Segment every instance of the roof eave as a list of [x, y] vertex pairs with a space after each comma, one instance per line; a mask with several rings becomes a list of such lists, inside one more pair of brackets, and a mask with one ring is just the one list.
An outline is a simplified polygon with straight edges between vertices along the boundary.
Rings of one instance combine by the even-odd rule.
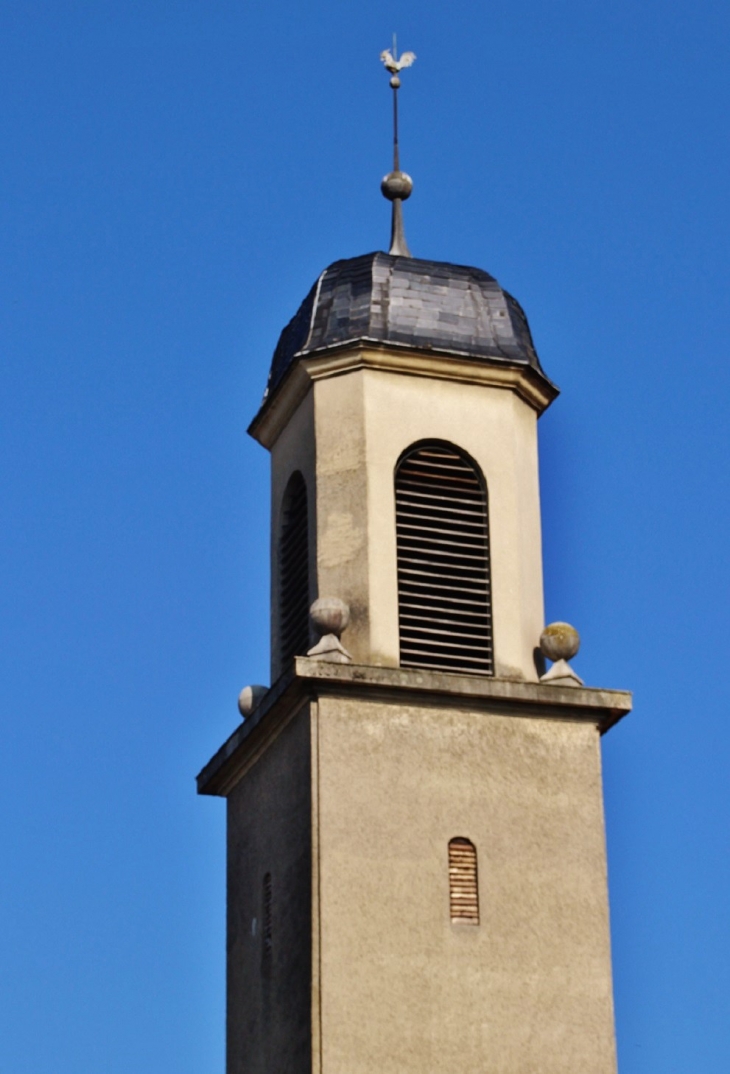
[[540, 414], [552, 403], [559, 393], [558, 387], [538, 368], [528, 362], [434, 347], [416, 347], [391, 341], [387, 343], [360, 337], [299, 354], [279, 383], [267, 394], [258, 412], [248, 427], [249, 434], [264, 446], [270, 449], [293, 412], [305, 396], [313, 381], [363, 368], [379, 369], [397, 373], [492, 386], [515, 391]]

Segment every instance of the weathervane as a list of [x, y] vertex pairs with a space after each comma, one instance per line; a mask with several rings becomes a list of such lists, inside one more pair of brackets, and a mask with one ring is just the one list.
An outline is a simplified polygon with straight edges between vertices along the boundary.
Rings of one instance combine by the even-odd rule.
[[394, 158], [393, 171], [384, 177], [381, 183], [381, 192], [392, 204], [392, 217], [390, 255], [411, 257], [405, 237], [403, 225], [402, 202], [410, 196], [413, 188], [413, 182], [409, 175], [400, 170], [398, 136], [398, 103], [397, 94], [401, 83], [399, 75], [401, 70], [412, 65], [416, 58], [413, 52], [405, 52], [398, 58], [396, 37], [394, 33], [392, 51], [384, 50], [379, 57], [386, 68], [391, 74], [390, 85], [393, 90], [394, 120]]

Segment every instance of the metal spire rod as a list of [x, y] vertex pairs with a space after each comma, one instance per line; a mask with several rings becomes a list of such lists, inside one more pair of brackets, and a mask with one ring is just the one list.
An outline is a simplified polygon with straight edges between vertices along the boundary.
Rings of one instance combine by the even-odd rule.
[[391, 241], [389, 253], [394, 256], [411, 256], [405, 237], [403, 223], [402, 202], [410, 196], [413, 186], [410, 176], [400, 170], [398, 131], [398, 90], [401, 84], [399, 74], [402, 69], [411, 66], [416, 58], [414, 52], [405, 52], [398, 59], [396, 35], [393, 34], [393, 51], [386, 50], [381, 53], [381, 60], [391, 74], [390, 85], [393, 90], [393, 171], [383, 178], [381, 185], [381, 192], [392, 204]]
[[[400, 86], [400, 80], [397, 76], [391, 79], [390, 83], [393, 90], [393, 120], [394, 142], [394, 172], [400, 171], [399, 158], [398, 127], [398, 90]], [[394, 63], [398, 68], [397, 43], [396, 34], [394, 32], [393, 37], [393, 57]]]

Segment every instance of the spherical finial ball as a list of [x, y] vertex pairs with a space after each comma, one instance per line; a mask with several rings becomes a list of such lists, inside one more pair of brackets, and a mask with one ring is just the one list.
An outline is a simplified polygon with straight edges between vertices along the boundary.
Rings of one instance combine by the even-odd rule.
[[250, 685], [243, 688], [240, 693], [238, 699], [238, 708], [241, 715], [244, 719], [249, 716], [257, 707], [263, 697], [268, 691], [267, 687], [260, 685]]
[[562, 622], [555, 622], [545, 627], [540, 638], [540, 649], [544, 656], [554, 662], [562, 659], [569, 660], [577, 654], [580, 646], [580, 638], [578, 632], [570, 624]]
[[332, 597], [325, 597], [317, 599], [311, 606], [310, 615], [313, 623], [320, 635], [333, 634], [339, 638], [349, 623], [350, 613], [348, 605], [340, 599]]
[[408, 198], [412, 192], [413, 188], [413, 182], [410, 176], [401, 171], [396, 171], [390, 173], [384, 177], [381, 183], [381, 191], [386, 198], [391, 201], [398, 199], [404, 200]]
[[394, 89], [398, 89], [401, 84], [400, 78], [395, 73], [390, 80], [390, 86]]

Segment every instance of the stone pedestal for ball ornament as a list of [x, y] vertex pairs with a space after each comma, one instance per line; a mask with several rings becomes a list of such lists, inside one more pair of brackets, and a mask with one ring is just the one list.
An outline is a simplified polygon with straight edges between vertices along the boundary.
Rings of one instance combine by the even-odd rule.
[[339, 639], [349, 623], [350, 613], [348, 605], [340, 599], [331, 596], [317, 599], [311, 606], [310, 615], [314, 628], [320, 635], [320, 641], [308, 651], [307, 656], [316, 660], [334, 663], [352, 664], [351, 654], [344, 648]]
[[568, 661], [576, 655], [580, 646], [580, 636], [572, 625], [562, 622], [555, 622], [545, 627], [540, 638], [540, 649], [543, 655], [553, 662], [552, 667], [540, 678], [541, 682], [554, 685], [573, 686], [583, 686], [583, 681], [569, 665]]

